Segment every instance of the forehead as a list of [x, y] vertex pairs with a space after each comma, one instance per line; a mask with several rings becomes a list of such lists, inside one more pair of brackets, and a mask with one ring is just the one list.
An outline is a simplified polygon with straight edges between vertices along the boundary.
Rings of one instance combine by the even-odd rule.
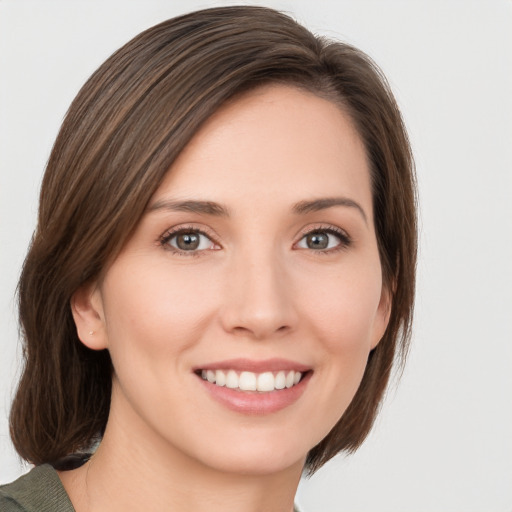
[[269, 197], [284, 204], [306, 199], [336, 195], [349, 196], [365, 205], [371, 213], [371, 191], [369, 170], [364, 146], [349, 116], [335, 103], [295, 87], [280, 85], [269, 85], [249, 92], [225, 104], [205, 123], [178, 157], [155, 195], [156, 200], [167, 195], [188, 197], [237, 204], [248, 204]]

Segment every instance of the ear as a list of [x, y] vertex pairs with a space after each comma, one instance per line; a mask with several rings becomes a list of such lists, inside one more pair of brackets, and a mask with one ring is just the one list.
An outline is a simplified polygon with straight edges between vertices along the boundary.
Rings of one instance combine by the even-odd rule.
[[379, 303], [374, 322], [374, 326], [372, 336], [371, 350], [373, 350], [378, 344], [384, 335], [390, 319], [392, 304], [392, 295], [391, 291], [387, 286], [383, 284]]
[[72, 296], [70, 303], [72, 313], [77, 330], [78, 337], [84, 345], [93, 350], [102, 350], [107, 348], [107, 338], [103, 310], [103, 305], [101, 293], [96, 283], [86, 283], [81, 286]]

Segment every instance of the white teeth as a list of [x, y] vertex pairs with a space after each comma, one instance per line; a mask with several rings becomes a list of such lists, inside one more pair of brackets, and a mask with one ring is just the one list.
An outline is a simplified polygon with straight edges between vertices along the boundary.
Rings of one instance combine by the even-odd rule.
[[221, 370], [217, 370], [216, 373], [216, 379], [215, 381], [218, 386], [225, 386], [226, 384], [226, 374]]
[[278, 372], [275, 378], [275, 389], [284, 389], [286, 384], [286, 379], [284, 371], [279, 371], [281, 372]]
[[274, 375], [270, 372], [264, 372], [266, 373], [259, 374], [257, 378], [257, 390], [261, 392], [269, 391], [273, 391], [275, 388], [275, 380]]
[[302, 372], [291, 371], [266, 372], [258, 374], [253, 372], [244, 371], [239, 374], [234, 370], [202, 370], [201, 375], [203, 379], [218, 386], [225, 386], [232, 389], [238, 389], [242, 391], [252, 391], [267, 392], [289, 388], [299, 383], [302, 377]]
[[286, 388], [289, 388], [293, 386], [294, 380], [294, 376], [295, 372], [291, 371], [286, 375]]
[[229, 370], [226, 376], [226, 387], [234, 389], [239, 387], [239, 379], [237, 373], [233, 370]]
[[239, 388], [244, 391], [255, 391], [257, 382], [256, 374], [249, 372], [241, 372], [239, 379]]

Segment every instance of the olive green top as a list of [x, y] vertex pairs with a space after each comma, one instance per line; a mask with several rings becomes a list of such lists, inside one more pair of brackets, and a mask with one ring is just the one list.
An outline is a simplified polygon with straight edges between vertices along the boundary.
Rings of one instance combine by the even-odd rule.
[[[0, 486], [0, 512], [75, 512], [71, 502], [65, 490], [55, 469], [51, 465], [45, 464], [36, 467], [10, 484]], [[294, 511], [299, 512], [295, 506]]]
[[0, 512], [75, 512], [71, 502], [65, 490], [55, 469], [51, 465], [45, 464], [36, 467], [10, 484], [0, 486]]

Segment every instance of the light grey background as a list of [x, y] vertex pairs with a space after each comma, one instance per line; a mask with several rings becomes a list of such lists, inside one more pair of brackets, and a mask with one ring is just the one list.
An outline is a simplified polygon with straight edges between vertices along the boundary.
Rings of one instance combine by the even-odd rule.
[[[411, 357], [399, 387], [392, 388], [376, 426], [365, 445], [352, 458], [339, 457], [299, 488], [298, 499], [307, 512], [492, 512], [512, 510], [512, 40], [512, 3], [506, 0], [454, 1], [357, 0], [343, 1], [286, 0], [253, 2], [286, 10], [315, 31], [353, 43], [370, 54], [387, 74], [405, 115], [416, 157], [421, 198], [421, 246], [415, 332]], [[0, 483], [11, 480], [27, 469], [17, 458], [8, 439], [7, 416], [19, 365], [14, 294], [17, 277], [35, 222], [38, 189], [44, 166], [64, 113], [82, 83], [107, 56], [141, 30], [179, 13], [229, 2], [169, 1], [96, 1], [0, 0], [0, 407]]]

